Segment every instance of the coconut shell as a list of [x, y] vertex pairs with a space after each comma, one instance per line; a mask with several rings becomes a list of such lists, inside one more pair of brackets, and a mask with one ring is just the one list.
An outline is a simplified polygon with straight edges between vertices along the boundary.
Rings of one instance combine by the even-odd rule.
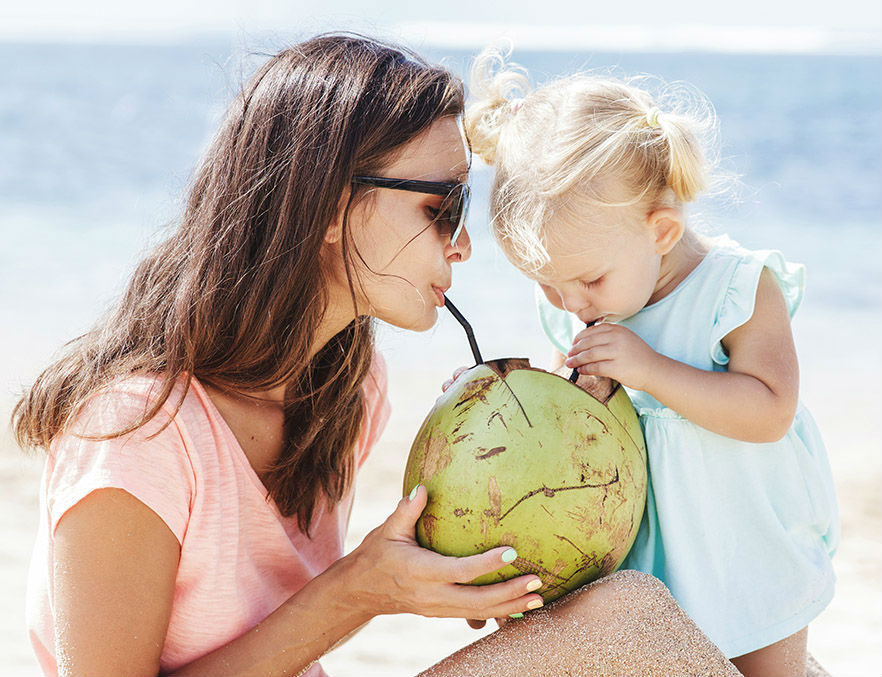
[[427, 416], [414, 440], [405, 470], [404, 494], [421, 482], [428, 489], [428, 503], [416, 526], [418, 543], [444, 555], [461, 556], [473, 555], [504, 544], [516, 548], [518, 559], [496, 572], [476, 579], [475, 584], [488, 584], [531, 572], [541, 577], [543, 585], [538, 591], [547, 602], [617, 569], [634, 541], [646, 501], [646, 451], [639, 421], [625, 390], [615, 381], [583, 375], [576, 386], [565, 377], [530, 367], [527, 359], [504, 359], [480, 364], [460, 375]]

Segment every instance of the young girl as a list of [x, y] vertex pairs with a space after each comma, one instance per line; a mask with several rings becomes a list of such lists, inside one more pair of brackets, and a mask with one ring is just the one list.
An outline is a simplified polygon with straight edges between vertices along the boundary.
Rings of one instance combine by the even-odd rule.
[[[456, 264], [470, 256], [465, 221], [468, 161], [458, 123], [464, 101], [459, 79], [411, 53], [358, 36], [328, 34], [291, 47], [268, 60], [242, 89], [196, 173], [180, 226], [140, 262], [122, 299], [94, 329], [70, 343], [16, 405], [14, 428], [20, 444], [48, 450], [41, 492], [40, 527], [30, 572], [28, 622], [35, 651], [45, 674], [321, 675], [317, 659], [376, 615], [404, 613], [477, 619], [504, 616], [540, 606], [539, 578], [531, 574], [486, 587], [460, 585], [515, 559], [516, 552], [503, 546], [469, 558], [446, 558], [419, 547], [413, 531], [428, 496], [420, 486], [350, 553], [342, 555], [355, 475], [388, 417], [383, 361], [374, 352], [372, 317], [418, 332], [433, 326]], [[434, 674], [636, 673], [654, 669], [679, 674], [724, 674], [730, 666], [652, 577], [636, 575], [614, 578], [543, 613], [555, 632], [537, 639], [526, 619], [472, 645], [435, 667]], [[687, 655], [678, 650], [682, 639], [693, 648]]]
[[649, 452], [650, 484], [647, 512], [626, 566], [649, 572], [662, 579], [688, 613], [744, 674], [805, 674], [806, 626], [832, 599], [834, 582], [831, 558], [838, 541], [837, 508], [824, 446], [810, 414], [798, 401], [798, 366], [789, 322], [803, 295], [803, 270], [772, 251], [748, 251], [726, 237], [708, 239], [688, 227], [684, 207], [706, 187], [712, 163], [701, 139], [716, 127], [711, 106], [705, 102], [679, 113], [675, 103], [660, 103], [633, 83], [584, 74], [568, 77], [531, 92], [524, 73], [490, 50], [479, 57], [472, 74], [477, 100], [465, 116], [472, 149], [496, 169], [490, 204], [494, 233], [510, 261], [538, 284], [540, 319], [565, 368], [616, 379], [627, 387], [643, 424]]

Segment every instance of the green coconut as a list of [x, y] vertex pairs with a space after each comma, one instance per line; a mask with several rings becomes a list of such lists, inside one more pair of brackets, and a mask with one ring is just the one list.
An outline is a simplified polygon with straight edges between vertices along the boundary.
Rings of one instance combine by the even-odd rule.
[[[423, 423], [413, 443], [405, 470], [404, 494], [420, 483], [427, 487], [428, 503], [417, 524], [417, 542], [443, 555], [470, 556], [504, 544], [516, 548], [518, 558], [498, 571], [475, 579], [473, 584], [489, 584], [531, 572], [543, 580], [539, 592], [547, 602], [618, 569], [633, 543], [644, 510], [647, 482], [645, 445], [637, 416], [624, 389], [613, 381], [581, 377], [577, 386], [561, 376], [530, 367], [528, 359], [507, 359], [481, 363], [460, 375], [441, 397]], [[581, 386], [595, 385], [594, 396]]]

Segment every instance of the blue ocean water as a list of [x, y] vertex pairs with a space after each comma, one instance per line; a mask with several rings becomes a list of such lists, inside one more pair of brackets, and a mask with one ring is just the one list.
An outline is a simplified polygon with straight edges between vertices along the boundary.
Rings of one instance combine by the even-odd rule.
[[[192, 170], [236, 88], [262, 58], [222, 40], [148, 46], [0, 44], [0, 273], [0, 317], [4, 358], [0, 372], [5, 381], [27, 379], [59, 344], [84, 330], [119, 291], [128, 272], [156, 230], [175, 217]], [[725, 199], [701, 207], [712, 232], [727, 231], [749, 247], [782, 249], [789, 258], [807, 263], [810, 274], [809, 316], [850, 318], [849, 322], [873, 322], [882, 307], [882, 133], [882, 59], [863, 56], [516, 52], [514, 56], [538, 82], [582, 68], [612, 68], [621, 74], [650, 73], [669, 81], [686, 80], [703, 91], [714, 103], [720, 119], [724, 166], [742, 178]], [[476, 329], [494, 352], [508, 354], [534, 350], [538, 339], [529, 303], [530, 286], [504, 263], [487, 233], [486, 193], [491, 172], [476, 162], [475, 199], [469, 226], [475, 242], [473, 259], [457, 271], [451, 297], [476, 319]], [[471, 55], [461, 51], [427, 50], [424, 55], [466, 75]], [[407, 342], [393, 333], [392, 343]]]

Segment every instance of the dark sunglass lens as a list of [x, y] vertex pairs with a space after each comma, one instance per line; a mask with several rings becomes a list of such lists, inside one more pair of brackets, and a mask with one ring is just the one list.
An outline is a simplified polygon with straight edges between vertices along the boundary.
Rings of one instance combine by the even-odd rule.
[[457, 196], [455, 203], [455, 210], [451, 209], [451, 217], [455, 227], [451, 237], [451, 245], [455, 246], [458, 238], [464, 227], [467, 215], [470, 199], [470, 191], [467, 185], [461, 184], [455, 192]]

